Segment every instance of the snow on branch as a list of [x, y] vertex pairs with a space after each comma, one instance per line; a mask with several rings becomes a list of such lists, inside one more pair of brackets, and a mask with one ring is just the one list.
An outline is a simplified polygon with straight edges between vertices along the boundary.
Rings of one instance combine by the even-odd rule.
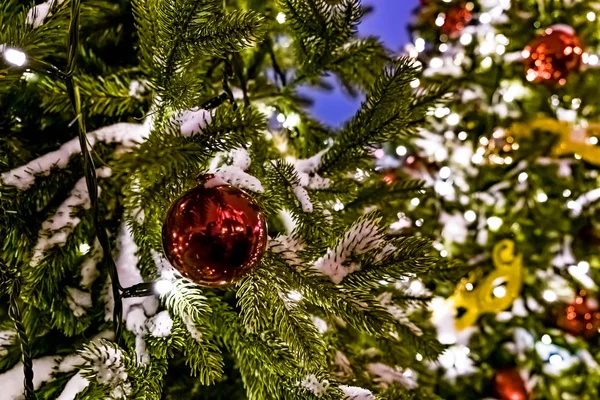
[[327, 150], [323, 150], [312, 157], [307, 159], [297, 160], [292, 164], [299, 179], [299, 184], [294, 185], [293, 188], [294, 193], [301, 205], [303, 211], [309, 213], [313, 211], [313, 206], [308, 193], [306, 189], [325, 189], [329, 187], [331, 183], [329, 179], [320, 177], [316, 172], [320, 166], [322, 158]]
[[[72, 156], [81, 152], [81, 148], [79, 143], [79, 139], [76, 137], [65, 143], [58, 149], [35, 159], [25, 165], [4, 173], [0, 174], [0, 181], [7, 186], [13, 186], [22, 191], [29, 189], [35, 182], [36, 176], [41, 175], [49, 175], [51, 168], [66, 168]], [[147, 125], [127, 123], [118, 123], [88, 133], [87, 136], [88, 145], [91, 149], [97, 142], [112, 143], [118, 143], [126, 149], [130, 149], [144, 141], [147, 136], [149, 131]]]
[[187, 137], [197, 135], [207, 126], [212, 122], [212, 112], [208, 110], [196, 108], [193, 109], [181, 111], [172, 117], [173, 123], [180, 127], [181, 135]]
[[343, 391], [344, 395], [344, 400], [374, 400], [377, 398], [369, 390], [362, 388], [354, 386], [340, 385], [339, 388]]
[[345, 276], [360, 269], [360, 265], [355, 263], [348, 263], [348, 259], [354, 255], [360, 255], [382, 246], [383, 241], [383, 237], [381, 229], [379, 225], [381, 218], [376, 216], [372, 213], [363, 216], [356, 221], [346, 232], [334, 248], [330, 250], [325, 256], [316, 261], [312, 268], [325, 275], [329, 276], [334, 283], [339, 284]]
[[249, 168], [251, 161], [249, 154], [244, 148], [236, 148], [231, 151], [232, 165], [225, 165], [215, 169], [212, 173], [218, 178], [234, 186], [259, 193], [264, 193], [264, 189], [261, 182], [255, 177], [245, 172]]
[[269, 246], [272, 253], [280, 255], [289, 265], [298, 269], [302, 269], [303, 263], [298, 255], [298, 251], [304, 250], [304, 243], [302, 239], [297, 237], [292, 237], [285, 235], [283, 235], [269, 241]]
[[[73, 232], [81, 220], [73, 214], [79, 209], [89, 209], [91, 205], [86, 184], [85, 178], [81, 178], [76, 184], [65, 201], [59, 206], [54, 215], [42, 223], [42, 228], [39, 234], [37, 243], [34, 249], [34, 253], [30, 261], [30, 266], [37, 266], [41, 261], [48, 250], [56, 246], [63, 246], [72, 232]], [[103, 178], [109, 177], [111, 173], [110, 168], [101, 168], [96, 170], [97, 176]], [[100, 187], [98, 189], [100, 194]]]
[[107, 341], [103, 340], [97, 343], [92, 343], [85, 348], [80, 354], [86, 362], [89, 369], [85, 374], [87, 378], [94, 378], [99, 384], [108, 386], [111, 391], [111, 398], [116, 399], [126, 398], [132, 391], [131, 385], [128, 381], [128, 375], [125, 364], [125, 356], [119, 348], [114, 344]]

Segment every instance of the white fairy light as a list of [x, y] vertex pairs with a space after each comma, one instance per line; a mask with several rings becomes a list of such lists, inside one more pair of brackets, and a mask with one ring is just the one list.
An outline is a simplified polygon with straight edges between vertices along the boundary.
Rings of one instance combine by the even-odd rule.
[[3, 55], [6, 61], [11, 64], [18, 66], [22, 66], [24, 65], [26, 61], [26, 57], [25, 53], [19, 50], [12, 48], [8, 48], [4, 50]]
[[470, 33], [464, 33], [460, 38], [460, 43], [466, 46], [472, 43], [473, 37]]
[[440, 178], [445, 180], [449, 178], [451, 174], [451, 171], [449, 167], [445, 166], [441, 168], [439, 174]]
[[590, 137], [588, 140], [589, 144], [593, 145], [597, 145], [599, 141], [599, 139], [598, 138], [594, 136], [595, 137]]
[[300, 122], [300, 117], [299, 115], [295, 113], [291, 113], [286, 119], [283, 123], [283, 127], [288, 129], [296, 127]]
[[482, 155], [477, 153], [472, 156], [471, 160], [473, 164], [481, 164], [483, 161], [483, 157]]
[[411, 81], [410, 86], [415, 89], [419, 87], [421, 83], [419, 79], [418, 78]]
[[448, 45], [445, 43], [443, 43], [439, 45], [439, 51], [443, 53], [447, 51], [448, 49]]
[[555, 365], [555, 366], [560, 364], [563, 362], [563, 358], [558, 354], [554, 354], [549, 357], [549, 362], [551, 365]]
[[425, 41], [423, 38], [417, 38], [415, 41], [415, 47], [418, 52], [422, 52], [424, 51], [426, 42]]
[[286, 16], [283, 12], [279, 12], [277, 16], [276, 17], [277, 22], [281, 24], [282, 24], [286, 22]]
[[506, 296], [507, 291], [505, 286], [498, 286], [493, 289], [493, 295], [498, 298], [502, 298]]
[[416, 207], [417, 206], [420, 204], [420, 199], [418, 198], [412, 198], [410, 202], [412, 206]]
[[437, 17], [435, 21], [435, 24], [439, 27], [441, 27], [445, 22], [445, 15], [442, 13], [440, 13]]
[[415, 357], [415, 358], [417, 361], [421, 361], [423, 360], [423, 356], [419, 353], [417, 353]]
[[504, 158], [505, 165], [506, 164], [511, 164], [513, 161], [512, 157], [508, 156]]
[[476, 213], [473, 210], [469, 210], [464, 213], [464, 217], [467, 222], [471, 223], [475, 221], [477, 217]]
[[553, 302], [557, 300], [557, 296], [555, 292], [551, 290], [545, 290], [542, 295], [545, 301], [549, 302]]
[[172, 281], [165, 279], [160, 279], [162, 280], [158, 280], [154, 285], [154, 288], [157, 294], [161, 296], [165, 295], [169, 293], [173, 290], [173, 285]]
[[416, 219], [415, 224], [417, 227], [421, 227], [423, 225], [424, 221], [421, 217], [420, 219], [417, 220]]
[[544, 334], [541, 339], [541, 341], [543, 344], [550, 345], [552, 343], [552, 339], [551, 338], [548, 334]]
[[474, 289], [474, 285], [472, 283], [468, 283], [465, 285], [465, 289], [468, 291], [473, 291]]
[[488, 56], [483, 59], [481, 63], [481, 67], [484, 69], [488, 69], [492, 66], [493, 62], [492, 58]]
[[484, 146], [488, 145], [489, 144], [489, 140], [485, 137], [481, 137], [479, 140], [479, 143]]
[[278, 113], [277, 120], [278, 122], [283, 123], [286, 121], [286, 116], [284, 114], [280, 113], [279, 115]]
[[487, 24], [491, 22], [492, 20], [492, 16], [488, 13], [482, 13], [479, 18], [479, 21], [483, 24]]
[[588, 273], [590, 268], [590, 264], [586, 261], [582, 261], [577, 264], [577, 271], [581, 274], [586, 274]]
[[518, 181], [522, 183], [526, 181], [528, 178], [528, 174], [525, 172], [521, 172], [518, 177]]
[[442, 59], [438, 57], [435, 57], [430, 60], [430, 64], [431, 68], [438, 69], [443, 67], [444, 63]]
[[398, 146], [396, 149], [396, 153], [400, 156], [404, 156], [406, 155], [408, 151], [406, 147], [404, 146]]
[[80, 254], [84, 255], [88, 253], [90, 251], [91, 247], [88, 243], [82, 243], [81, 245], [80, 243], [79, 250], [78, 248]]
[[423, 283], [419, 280], [413, 280], [409, 286], [410, 290], [416, 293], [417, 293], [421, 292], [424, 288], [424, 287]]
[[568, 189], [567, 189], [563, 191], [563, 197], [570, 197], [571, 195], [571, 191]]
[[460, 118], [459, 114], [455, 113], [453, 113], [448, 116], [446, 121], [449, 125], [454, 126], [458, 125], [460, 122]]
[[577, 202], [572, 200], [571, 200], [567, 203], [567, 207], [572, 210], [577, 208], [578, 206]]
[[501, 227], [503, 223], [502, 219], [496, 216], [492, 216], [487, 219], [487, 224], [491, 231], [496, 231]]
[[506, 47], [504, 45], [500, 44], [496, 46], [496, 52], [498, 55], [502, 55], [505, 54], [506, 50]]
[[587, 64], [592, 65], [597, 65], [600, 61], [600, 59], [598, 55], [592, 54], [593, 55], [589, 55], [588, 59]]
[[537, 201], [541, 203], [547, 202], [548, 198], [547, 194], [543, 192], [539, 192], [536, 197]]
[[333, 207], [335, 211], [340, 211], [344, 209], [344, 204], [340, 201], [338, 199]]
[[458, 139], [462, 141], [466, 140], [468, 136], [466, 132], [462, 131], [458, 133]]
[[596, 14], [592, 11], [591, 11], [587, 13], [587, 18], [590, 22], [595, 21], [596, 17]]

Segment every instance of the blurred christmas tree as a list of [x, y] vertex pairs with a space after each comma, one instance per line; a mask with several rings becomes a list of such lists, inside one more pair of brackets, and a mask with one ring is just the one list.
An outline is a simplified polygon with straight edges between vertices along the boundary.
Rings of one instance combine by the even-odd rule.
[[[35, 5], [13, 0], [0, 0], [0, 68], [0, 232], [3, 237], [1, 264], [0, 398], [5, 399], [178, 399], [314, 399], [433, 398], [426, 360], [435, 360], [444, 349], [428, 324], [426, 304], [430, 298], [420, 279], [447, 280], [453, 271], [427, 239], [389, 233], [390, 209], [401, 210], [405, 199], [421, 194], [423, 184], [408, 179], [386, 184], [370, 171], [374, 146], [412, 136], [446, 90], [439, 84], [417, 90], [412, 87], [420, 69], [406, 57], [395, 61], [376, 38], [357, 38], [356, 29], [364, 10], [358, 0], [119, 0], [51, 0]], [[296, 92], [301, 85], [323, 86], [325, 74], [334, 74], [347, 88], [367, 92], [367, 99], [355, 116], [339, 131], [331, 131], [303, 112], [307, 101]]]
[[414, 87], [441, 81], [455, 81], [458, 89], [454, 101], [440, 106], [429, 115], [433, 128], [427, 128], [408, 147], [403, 142], [379, 154], [385, 181], [392, 182], [405, 175], [427, 181], [432, 195], [410, 199], [411, 212], [399, 214], [396, 223], [402, 233], [410, 233], [412, 228], [441, 240], [434, 245], [445, 256], [474, 268], [458, 285], [436, 284], [432, 321], [438, 326], [438, 339], [451, 347], [440, 358], [436, 393], [446, 399], [596, 399], [600, 397], [600, 360], [598, 288], [600, 261], [600, 196], [598, 170], [600, 163], [600, 106], [598, 85], [600, 81], [600, 1], [507, 0], [433, 0], [420, 2], [412, 28], [414, 43], [406, 50], [423, 64], [423, 76], [413, 82]]

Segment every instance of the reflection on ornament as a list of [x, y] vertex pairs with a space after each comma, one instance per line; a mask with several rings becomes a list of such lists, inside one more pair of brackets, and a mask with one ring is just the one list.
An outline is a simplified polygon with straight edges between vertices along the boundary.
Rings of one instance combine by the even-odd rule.
[[462, 314], [458, 315], [455, 323], [457, 329], [461, 330], [474, 324], [482, 313], [496, 313], [504, 310], [510, 306], [519, 295], [521, 290], [523, 269], [522, 262], [522, 254], [514, 254], [515, 244], [512, 240], [506, 239], [495, 245], [492, 257], [495, 270], [480, 281], [477, 273], [471, 273], [468, 278], [463, 278], [459, 283], [454, 294], [449, 299], [457, 310], [463, 310]]
[[579, 69], [582, 63], [583, 50], [581, 46], [580, 41], [572, 27], [564, 25], [555, 25], [545, 30], [544, 34], [536, 39], [523, 51], [526, 65], [526, 80], [534, 82], [540, 82], [547, 83], [552, 85], [557, 84], [564, 85], [569, 74]]
[[227, 184], [212, 175], [205, 175], [200, 178], [201, 184], [186, 193], [172, 204], [168, 212], [163, 228], [163, 245], [166, 256], [176, 270], [186, 277], [199, 284], [209, 286], [218, 286], [232, 283], [242, 277], [257, 265], [265, 251], [267, 239], [267, 230], [265, 217], [253, 199], [243, 191]]
[[574, 303], [568, 305], [564, 311], [558, 316], [557, 325], [563, 330], [575, 336], [579, 336], [589, 339], [594, 337], [598, 334], [600, 327], [600, 312], [594, 305], [592, 301], [588, 298], [585, 290], [581, 290]]
[[494, 388], [499, 400], [528, 400], [528, 392], [524, 381], [518, 371], [512, 368], [507, 368], [502, 370], [497, 371], [494, 377]]
[[449, 36], [455, 36], [463, 30], [467, 24], [471, 21], [472, 17], [472, 12], [466, 4], [458, 4], [448, 10], [445, 16], [444, 22], [440, 28], [441, 32]]

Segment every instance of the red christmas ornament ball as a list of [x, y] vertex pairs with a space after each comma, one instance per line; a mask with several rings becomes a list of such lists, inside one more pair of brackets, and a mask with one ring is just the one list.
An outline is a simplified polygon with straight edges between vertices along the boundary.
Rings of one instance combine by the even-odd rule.
[[586, 293], [583, 289], [576, 298], [574, 302], [566, 307], [559, 315], [557, 322], [558, 326], [565, 331], [573, 335], [590, 339], [594, 337], [598, 334], [600, 327], [600, 313], [595, 303], [586, 297]]
[[494, 387], [496, 394], [500, 400], [527, 400], [529, 396], [524, 382], [517, 370], [512, 368], [508, 368], [496, 372], [494, 379]]
[[205, 175], [200, 178], [201, 184], [187, 192], [173, 203], [168, 211], [162, 234], [164, 251], [171, 264], [184, 276], [199, 284], [207, 286], [220, 286], [233, 283], [253, 269], [264, 254], [267, 242], [267, 226], [265, 218], [254, 200], [245, 192], [224, 182], [212, 175]]
[[530, 45], [525, 48], [524, 52], [526, 67], [526, 79], [533, 82], [564, 85], [569, 74], [578, 70], [582, 63], [583, 48], [579, 39], [571, 27], [564, 25], [556, 25], [547, 29], [542, 36], [535, 39]]
[[471, 21], [472, 17], [472, 11], [468, 8], [466, 4], [460, 4], [448, 9], [445, 15], [444, 22], [441, 26], [440, 29], [442, 33], [452, 37], [455, 36], [464, 29], [467, 24]]

